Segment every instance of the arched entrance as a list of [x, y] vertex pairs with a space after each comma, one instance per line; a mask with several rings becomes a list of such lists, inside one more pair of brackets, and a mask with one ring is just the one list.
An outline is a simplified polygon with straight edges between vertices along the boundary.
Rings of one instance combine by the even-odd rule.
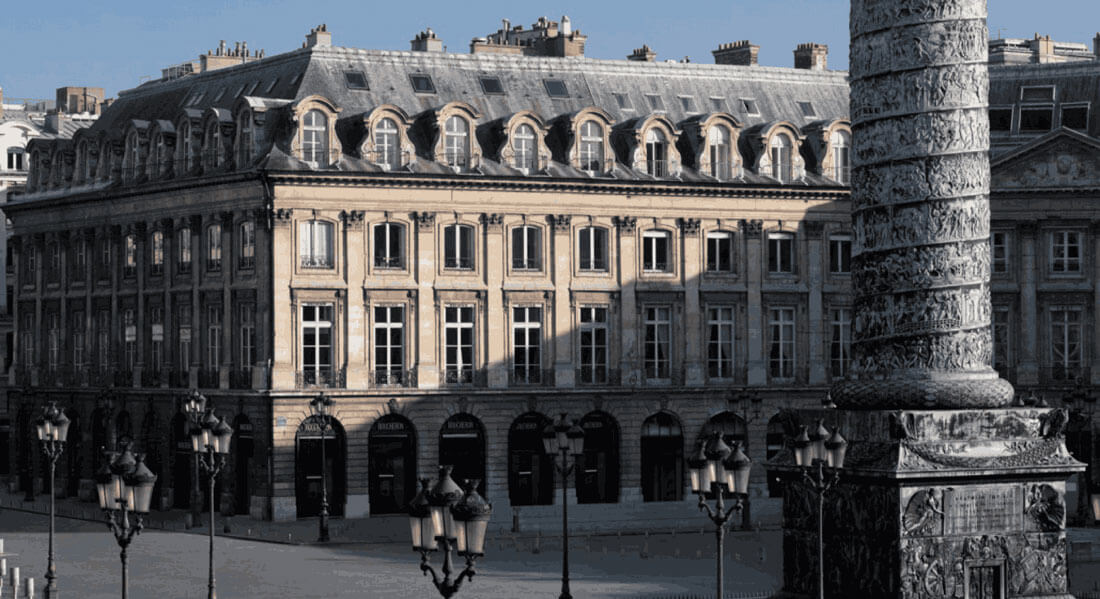
[[486, 455], [484, 426], [479, 419], [469, 413], [458, 413], [445, 420], [440, 432], [439, 451], [439, 464], [453, 466], [451, 477], [461, 485], [464, 479], [475, 479], [480, 481], [477, 489], [479, 494], [486, 498]]
[[704, 426], [700, 436], [696, 441], [697, 445], [705, 442], [716, 431], [721, 433], [724, 442], [732, 448], [735, 443], [740, 443], [743, 452], [748, 453], [748, 444], [747, 425], [742, 417], [732, 412], [724, 411], [711, 417]]
[[[129, 412], [124, 409], [117, 414], [115, 421], [115, 436], [116, 442], [120, 444], [128, 442], [132, 443], [134, 441], [133, 434], [132, 420]], [[131, 447], [131, 450], [142, 449], [140, 448]]]
[[417, 490], [417, 445], [415, 428], [407, 418], [397, 414], [387, 414], [375, 421], [369, 432], [368, 488], [371, 514], [384, 514], [405, 513]]
[[189, 433], [190, 424], [187, 415], [178, 412], [172, 419], [171, 428], [171, 452], [172, 472], [171, 479], [173, 494], [172, 508], [185, 509], [190, 508], [190, 499], [192, 487], [193, 455]]
[[234, 435], [231, 445], [231, 450], [234, 454], [233, 481], [233, 513], [245, 515], [250, 514], [250, 503], [251, 493], [250, 476], [251, 462], [254, 450], [253, 431], [253, 426], [246, 414], [242, 413], [235, 418], [233, 423]]
[[642, 489], [644, 501], [676, 501], [683, 498], [683, 437], [682, 428], [677, 418], [668, 412], [659, 412], [644, 420], [641, 435], [641, 461]]
[[620, 477], [620, 434], [618, 424], [610, 414], [602, 411], [594, 411], [583, 417], [579, 424], [585, 433], [583, 460], [577, 465], [576, 476], [576, 490], [578, 503], [615, 503], [619, 500]]
[[518, 417], [511, 425], [508, 436], [508, 454], [509, 498], [512, 506], [537, 505], [552, 505], [555, 486], [554, 458], [545, 453], [542, 438], [542, 432], [551, 422], [550, 418], [535, 412], [528, 412]]
[[302, 422], [298, 429], [296, 437], [296, 500], [298, 517], [312, 517], [320, 514], [322, 494], [322, 479], [324, 479], [327, 497], [329, 514], [333, 516], [343, 516], [346, 502], [346, 439], [343, 427], [334, 417], [330, 421], [331, 425], [324, 435], [324, 476], [322, 476], [322, 439], [320, 422], [316, 417], [310, 416]]

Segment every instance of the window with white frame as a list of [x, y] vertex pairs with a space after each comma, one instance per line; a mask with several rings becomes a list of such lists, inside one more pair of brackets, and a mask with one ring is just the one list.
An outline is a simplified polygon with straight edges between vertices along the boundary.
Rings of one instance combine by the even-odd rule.
[[177, 258], [177, 268], [179, 273], [183, 274], [191, 272], [192, 262], [192, 237], [190, 227], [184, 227], [179, 230], [177, 234], [178, 245]]
[[657, 177], [663, 177], [667, 176], [669, 172], [668, 155], [668, 139], [660, 129], [652, 128], [646, 133], [646, 171], [650, 176]]
[[242, 269], [250, 269], [255, 267], [255, 222], [251, 220], [246, 220], [241, 222], [238, 228], [239, 236], [239, 257], [238, 266]]
[[299, 226], [299, 247], [300, 263], [303, 268], [332, 268], [334, 264], [334, 223], [314, 219], [301, 222]]
[[333, 370], [333, 326], [334, 306], [330, 304], [304, 304], [302, 308], [301, 343], [301, 362], [303, 382], [308, 385], [332, 383]]
[[209, 272], [216, 272], [221, 270], [222, 264], [222, 228], [220, 224], [212, 224], [206, 228], [206, 246], [207, 250], [206, 269]]
[[395, 121], [390, 118], [381, 118], [374, 128], [374, 161], [387, 170], [395, 170], [401, 166], [401, 160], [399, 142], [399, 132]]
[[181, 375], [186, 376], [190, 369], [192, 356], [191, 357], [192, 337], [192, 312], [190, 304], [178, 304], [176, 313], [178, 349], [177, 358]]
[[541, 349], [542, 307], [512, 307], [512, 322], [513, 382], [520, 384], [536, 384], [541, 382], [542, 354]]
[[1050, 312], [1050, 361], [1052, 372], [1052, 378], [1062, 380], [1073, 380], [1078, 374], [1080, 368], [1083, 364], [1082, 341], [1082, 319], [1081, 309], [1074, 307], [1055, 307]]
[[47, 368], [50, 373], [56, 372], [59, 366], [60, 356], [60, 325], [58, 313], [50, 311], [47, 315]]
[[991, 263], [991, 269], [994, 274], [1004, 274], [1009, 272], [1010, 263], [1009, 256], [1008, 233], [1004, 231], [995, 231], [991, 233], [991, 250], [992, 254]]
[[728, 127], [714, 125], [709, 128], [707, 135], [710, 175], [720, 180], [730, 179], [733, 175], [733, 168], [731, 148], [731, 136]]
[[248, 302], [239, 305], [239, 330], [240, 334], [239, 341], [239, 369], [250, 374], [256, 360], [255, 341], [255, 303]]
[[734, 269], [734, 254], [733, 233], [726, 231], [712, 231], [707, 234], [706, 251], [706, 271], [713, 273], [732, 273]]
[[399, 223], [386, 222], [377, 224], [373, 226], [374, 242], [374, 264], [375, 268], [396, 269], [403, 269], [405, 265], [405, 255], [404, 226]]
[[580, 324], [579, 331], [580, 382], [586, 384], [603, 384], [608, 382], [608, 308], [604, 306], [581, 306], [579, 317]]
[[150, 346], [148, 367], [150, 372], [155, 373], [159, 373], [162, 368], [164, 357], [164, 311], [162, 307], [158, 306], [154, 306], [149, 309], [150, 332]]
[[829, 236], [829, 255], [830, 273], [835, 274], [849, 274], [851, 271], [851, 235], [845, 234], [835, 234]]
[[209, 369], [216, 369], [221, 365], [222, 358], [223, 311], [221, 305], [209, 305], [207, 308], [207, 336], [206, 340], [207, 348], [207, 360], [206, 367]]
[[86, 331], [85, 313], [82, 311], [74, 311], [72, 314], [72, 327], [70, 332], [70, 336], [72, 347], [72, 353], [73, 367], [78, 370], [85, 367], [86, 353], [85, 355]]
[[374, 363], [375, 383], [379, 385], [387, 385], [404, 384], [404, 350], [405, 344], [404, 321], [404, 306], [375, 306], [373, 310], [374, 316]]
[[580, 169], [591, 174], [603, 171], [604, 155], [604, 134], [603, 127], [594, 120], [585, 120], [580, 127], [580, 140], [579, 147]]
[[474, 363], [474, 308], [470, 306], [444, 306], [444, 374], [446, 383], [473, 383]]
[[124, 237], [124, 264], [123, 273], [124, 277], [131, 278], [136, 277], [137, 261], [137, 248], [135, 235], [129, 234]]
[[670, 378], [671, 355], [671, 308], [664, 306], [646, 306], [644, 310], [645, 339], [644, 344], [644, 369], [646, 378], [653, 380], [664, 380]]
[[843, 378], [848, 375], [851, 356], [851, 310], [847, 308], [836, 308], [831, 310], [831, 330], [830, 353], [831, 376], [835, 379]]
[[792, 156], [792, 148], [793, 144], [788, 136], [783, 134], [776, 134], [771, 139], [769, 143], [769, 151], [772, 171], [770, 176], [782, 183], [788, 183], [793, 179]]
[[137, 360], [137, 331], [135, 317], [135, 312], [132, 308], [128, 308], [123, 311], [123, 340], [125, 367], [127, 370], [131, 371], [135, 368]]
[[994, 306], [992, 317], [993, 359], [993, 368], [1002, 372], [1011, 365], [1011, 314], [1009, 306]]
[[444, 138], [444, 156], [446, 164], [456, 170], [464, 170], [468, 165], [470, 151], [469, 122], [465, 119], [456, 115], [448, 118], [445, 123]]
[[1066, 273], [1080, 273], [1082, 269], [1081, 256], [1082, 256], [1081, 235], [1080, 231], [1062, 230], [1051, 232], [1051, 266], [1052, 272], [1057, 274]]
[[444, 268], [453, 269], [472, 270], [474, 266], [474, 227], [457, 223], [444, 227]]
[[832, 163], [830, 167], [828, 175], [834, 180], [842, 184], [848, 184], [850, 180], [850, 134], [846, 131], [841, 130], [833, 132], [830, 142], [832, 153]]
[[25, 150], [21, 147], [9, 147], [7, 150], [7, 170], [24, 170], [25, 160]]
[[531, 172], [537, 170], [537, 149], [535, 131], [529, 124], [521, 124], [514, 132], [512, 141], [514, 156], [514, 167], [526, 174]]
[[647, 272], [666, 272], [670, 270], [670, 256], [671, 244], [669, 231], [649, 230], [643, 233], [643, 270]]
[[302, 122], [302, 148], [303, 160], [315, 168], [328, 166], [328, 120], [326, 115], [319, 110], [309, 110], [304, 116]]
[[150, 274], [153, 276], [159, 276], [163, 274], [164, 258], [164, 235], [162, 231], [157, 230], [152, 232], [150, 243]]
[[542, 263], [541, 240], [541, 230], [534, 226], [525, 225], [512, 228], [512, 270], [535, 271], [541, 270]]
[[600, 227], [583, 227], [578, 230], [578, 244], [580, 263], [579, 268], [583, 271], [606, 271], [608, 267], [608, 236], [607, 229]]
[[34, 330], [34, 314], [30, 313], [25, 313], [23, 319], [23, 326], [20, 332], [22, 351], [22, 357], [23, 367], [28, 369], [35, 366], [35, 362], [34, 355], [35, 349], [34, 345], [36, 336]]
[[795, 310], [789, 306], [769, 309], [769, 322], [770, 342], [769, 353], [769, 374], [774, 379], [794, 379], [795, 339]]
[[707, 308], [707, 360], [708, 374], [709, 378], [726, 379], [734, 378], [734, 337], [735, 325], [734, 308], [730, 306], [716, 306]]
[[768, 272], [771, 274], [793, 274], [794, 270], [794, 234], [785, 232], [773, 232], [768, 234]]

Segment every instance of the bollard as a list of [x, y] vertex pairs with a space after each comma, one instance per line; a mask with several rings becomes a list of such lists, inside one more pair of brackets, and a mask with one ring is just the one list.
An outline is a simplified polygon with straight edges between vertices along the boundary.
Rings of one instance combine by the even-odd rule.
[[644, 542], [640, 554], [641, 559], [647, 559], [649, 556], [649, 532], [647, 529], [644, 534]]
[[20, 567], [13, 567], [11, 570], [11, 577], [12, 597], [18, 599], [19, 590], [20, 586]]
[[541, 551], [540, 545], [541, 541], [541, 530], [536, 531], [536, 536], [534, 544], [532, 548], [532, 554], [539, 554]]
[[25, 592], [24, 599], [34, 599], [35, 596], [34, 591], [34, 579], [29, 577], [25, 581]]

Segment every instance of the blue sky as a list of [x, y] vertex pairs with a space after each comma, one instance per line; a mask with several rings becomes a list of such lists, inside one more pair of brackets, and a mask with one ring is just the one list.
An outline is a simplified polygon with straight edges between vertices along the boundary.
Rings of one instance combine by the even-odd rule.
[[[430, 25], [453, 52], [467, 52], [470, 39], [498, 30], [503, 17], [528, 28], [541, 14], [556, 20], [567, 13], [576, 27], [589, 36], [588, 57], [621, 59], [645, 42], [658, 52], [658, 60], [689, 58], [696, 62], [713, 63], [710, 51], [723, 42], [750, 39], [761, 46], [760, 62], [767, 65], [791, 66], [793, 48], [802, 41], [829, 44], [831, 68], [847, 68], [847, 0], [696, 0], [684, 3], [644, 0], [629, 2], [565, 1], [545, 4], [497, 0], [470, 2], [401, 2], [369, 0], [206, 0], [185, 3], [127, 0], [96, 2], [61, 0], [49, 3], [6, 1], [0, 28], [0, 83], [7, 97], [53, 98], [55, 88], [66, 85], [104, 86], [109, 96], [136, 85], [147, 77], [159, 77], [161, 67], [193, 59], [222, 40], [247, 41], [251, 49], [265, 48], [269, 55], [298, 48], [311, 27], [327, 22], [336, 45], [376, 49], [408, 49], [408, 39]], [[990, 30], [995, 37], [1029, 37], [1038, 32], [1059, 40], [1089, 43], [1100, 28], [1100, 4], [1095, 0], [990, 0]]]

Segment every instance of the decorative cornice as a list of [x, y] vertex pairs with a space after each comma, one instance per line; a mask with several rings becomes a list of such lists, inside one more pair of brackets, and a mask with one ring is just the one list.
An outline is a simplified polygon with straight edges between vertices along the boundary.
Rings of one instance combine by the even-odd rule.
[[750, 220], [741, 219], [740, 224], [740, 228], [744, 235], [751, 237], [760, 237], [763, 230], [763, 221], [758, 219]]
[[420, 231], [430, 232], [434, 228], [435, 218], [435, 212], [412, 212], [411, 215], [412, 219], [416, 221]]
[[637, 218], [628, 216], [617, 216], [612, 219], [613, 223], [619, 230], [623, 234], [634, 234], [636, 230]]
[[571, 215], [560, 214], [558, 215], [550, 215], [548, 219], [555, 232], [569, 233], [571, 223]]
[[679, 218], [678, 223], [684, 236], [697, 236], [700, 230], [701, 220], [696, 218]]
[[480, 221], [487, 230], [493, 230], [497, 231], [501, 230], [503, 223], [503, 215], [498, 213], [482, 213], [480, 217]]
[[341, 211], [340, 216], [347, 230], [355, 231], [359, 231], [363, 230], [364, 225], [365, 211], [359, 210], [354, 210], [350, 211]]

